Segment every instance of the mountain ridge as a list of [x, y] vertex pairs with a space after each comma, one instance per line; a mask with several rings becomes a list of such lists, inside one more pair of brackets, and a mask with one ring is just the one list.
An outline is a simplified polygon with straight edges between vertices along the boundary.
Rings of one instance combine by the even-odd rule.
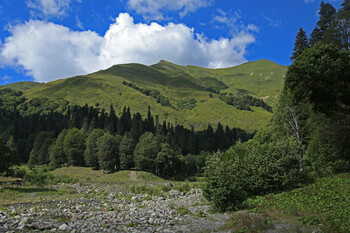
[[[135, 63], [115, 65], [107, 69], [98, 71], [90, 74], [63, 79], [45, 83], [28, 84], [28, 88], [24, 89], [18, 84], [5, 85], [0, 88], [8, 87], [17, 88], [23, 91], [25, 97], [29, 99], [36, 97], [44, 97], [55, 100], [64, 99], [74, 104], [82, 105], [86, 104], [93, 105], [98, 104], [102, 108], [109, 109], [110, 104], [114, 104], [117, 114], [121, 114], [123, 107], [128, 105], [134, 113], [139, 112], [143, 115], [147, 114], [148, 106], [151, 106], [153, 115], [158, 115], [160, 121], [165, 120], [169, 122], [182, 124], [188, 127], [193, 127], [197, 130], [206, 128], [209, 123], [215, 127], [218, 122], [233, 127], [239, 127], [249, 131], [255, 130], [266, 124], [272, 114], [261, 108], [252, 106], [250, 111], [240, 110], [223, 102], [218, 93], [225, 93], [236, 96], [248, 94], [257, 98], [262, 98], [273, 107], [277, 102], [278, 96], [283, 86], [283, 80], [287, 68], [267, 60], [260, 60], [253, 62], [248, 62], [234, 67], [218, 69], [213, 69], [194, 66], [182, 66], [162, 60], [155, 64], [148, 66]], [[169, 99], [169, 105], [163, 107], [159, 102], [159, 96]], [[182, 109], [182, 105], [191, 100], [195, 103], [193, 108]], [[157, 93], [158, 97], [147, 96], [142, 92], [152, 91]], [[124, 83], [131, 84], [138, 88], [132, 88]]]

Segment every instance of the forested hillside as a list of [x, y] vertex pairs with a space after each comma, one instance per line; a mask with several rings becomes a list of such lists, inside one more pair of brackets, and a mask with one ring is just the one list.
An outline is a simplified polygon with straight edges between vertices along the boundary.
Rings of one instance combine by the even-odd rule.
[[[165, 61], [161, 61], [157, 64], [150, 66], [135, 64], [116, 65], [108, 69], [91, 74], [40, 84], [28, 82], [11, 84], [0, 88], [11, 88], [23, 91], [23, 96], [30, 100], [36, 97], [43, 97], [53, 100], [66, 100], [71, 103], [83, 106], [87, 103], [90, 106], [97, 106], [104, 109], [108, 112], [112, 103], [116, 113], [119, 117], [123, 112], [124, 106], [129, 106], [132, 113], [139, 112], [143, 117], [147, 117], [147, 107], [151, 106], [153, 115], [158, 115], [159, 120], [184, 125], [187, 129], [192, 127], [196, 130], [205, 130], [210, 123], [215, 129], [218, 122], [224, 125], [241, 128], [251, 132], [264, 126], [271, 116], [279, 95], [282, 89], [286, 68], [266, 60], [260, 60], [255, 62], [251, 62], [235, 67], [223, 69], [209, 69], [191, 66], [181, 66]], [[222, 96], [234, 97], [234, 101], [225, 101]]]
[[[29, 166], [40, 165], [50, 165], [54, 168], [67, 165], [80, 166], [89, 166], [95, 169], [102, 169], [108, 172], [124, 169], [134, 169], [148, 171], [164, 177], [182, 178], [202, 172], [206, 157], [212, 152], [218, 150], [224, 150], [235, 144], [237, 140], [245, 141], [254, 136], [240, 129], [224, 126], [219, 123], [214, 128], [209, 124], [206, 130], [195, 131], [178, 124], [171, 124], [165, 121], [160, 121], [157, 115], [153, 116], [149, 106], [147, 117], [143, 118], [139, 113], [131, 113], [130, 108], [124, 107], [122, 115], [117, 117], [112, 104], [108, 112], [100, 108], [86, 105], [82, 106], [74, 105], [65, 100], [53, 101], [46, 98], [34, 98], [28, 101], [22, 96], [22, 92], [9, 89], [0, 89], [0, 127], [1, 135], [7, 142], [6, 150], [2, 150], [2, 160], [1, 169], [9, 172], [10, 166], [28, 162]], [[1, 146], [5, 148], [3, 140]]]

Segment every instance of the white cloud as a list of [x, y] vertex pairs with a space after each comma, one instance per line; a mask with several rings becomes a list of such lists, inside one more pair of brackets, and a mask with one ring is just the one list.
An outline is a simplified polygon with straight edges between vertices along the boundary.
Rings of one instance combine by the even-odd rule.
[[259, 27], [253, 24], [244, 25], [242, 21], [240, 20], [241, 18], [240, 13], [239, 11], [233, 12], [235, 13], [226, 12], [218, 8], [217, 12], [218, 14], [212, 19], [211, 23], [215, 23], [216, 28], [222, 28], [218, 25], [223, 25], [228, 28], [231, 34], [231, 35], [235, 36], [237, 33], [241, 33], [242, 31], [253, 32], [257, 32], [259, 31]]
[[103, 38], [94, 32], [89, 31], [77, 32], [60, 25], [34, 20], [13, 27], [10, 31], [12, 35], [5, 40], [0, 51], [0, 60], [5, 65], [23, 67], [36, 81], [45, 82], [76, 75], [90, 73], [101, 69], [105, 69], [115, 64], [132, 63], [140, 63], [148, 65], [154, 64], [163, 59], [182, 65], [196, 65], [214, 68], [230, 67], [247, 61], [244, 57], [247, 46], [255, 41], [254, 36], [248, 32], [243, 30], [231, 38], [222, 38], [218, 40], [209, 40], [203, 35], [195, 34], [193, 29], [181, 24], [170, 23], [164, 27], [156, 23], [144, 24], [134, 24], [133, 19], [129, 14], [125, 13], [118, 16], [115, 23], [111, 24]]
[[304, 0], [305, 3], [311, 3], [315, 2], [315, 0]]
[[90, 31], [78, 32], [71, 31], [67, 28], [56, 24], [39, 21], [30, 21], [26, 23], [16, 26], [11, 29], [12, 36], [7, 38], [2, 46], [0, 56], [0, 60], [7, 65], [16, 66], [21, 66], [26, 70], [28, 75], [33, 76], [35, 80], [40, 82], [53, 80], [69, 76], [93, 71], [99, 68], [98, 64], [95, 64], [103, 39], [95, 33]]
[[205, 7], [210, 5], [211, 0], [178, 0], [174, 1], [164, 0], [128, 0], [127, 5], [132, 9], [136, 11], [136, 13], [141, 14], [146, 19], [160, 20], [164, 19], [164, 14], [160, 11], [164, 11], [171, 10], [180, 11], [180, 17], [184, 16], [190, 12], [195, 12], [198, 8]]
[[34, 16], [38, 16], [42, 18], [59, 17], [66, 15], [66, 12], [70, 9], [69, 6], [71, 2], [71, 0], [27, 0], [27, 5], [31, 10], [31, 15]]
[[279, 19], [274, 19], [270, 17], [269, 17], [263, 13], [261, 14], [262, 18], [263, 18], [268, 22], [271, 27], [279, 27], [282, 23], [283, 22]]

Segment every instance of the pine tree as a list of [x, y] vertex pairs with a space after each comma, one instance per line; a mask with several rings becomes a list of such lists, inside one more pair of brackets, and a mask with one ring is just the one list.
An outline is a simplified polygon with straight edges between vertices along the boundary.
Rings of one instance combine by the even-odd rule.
[[343, 10], [350, 12], [350, 0], [344, 0], [342, 4], [341, 5]]
[[349, 1], [344, 1], [342, 5], [343, 6], [338, 12], [335, 17], [335, 19], [331, 27], [331, 32], [335, 38], [336, 44], [342, 49], [349, 50], [350, 48], [350, 1], [348, 0]]
[[308, 43], [308, 39], [306, 33], [303, 29], [302, 27], [301, 27], [296, 37], [293, 51], [292, 55], [290, 59], [293, 60], [295, 60], [305, 49], [309, 47]]
[[[325, 37], [326, 30], [328, 30], [332, 23], [335, 15], [336, 13], [336, 9], [329, 3], [325, 3], [322, 1], [321, 3], [319, 12], [320, 18], [316, 26], [310, 36], [310, 45], [312, 46], [319, 42], [323, 41]], [[331, 36], [328, 36], [328, 40], [330, 40], [329, 37]]]

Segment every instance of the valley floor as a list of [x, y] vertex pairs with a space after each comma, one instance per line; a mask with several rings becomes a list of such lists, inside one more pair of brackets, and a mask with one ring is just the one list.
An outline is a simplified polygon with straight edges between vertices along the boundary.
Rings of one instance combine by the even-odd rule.
[[189, 188], [188, 183], [175, 183], [171, 184], [167, 181], [141, 181], [137, 179], [137, 173], [124, 171], [124, 179], [131, 178], [128, 182], [123, 181], [117, 184], [112, 184], [100, 182], [79, 182], [75, 184], [57, 184], [42, 188], [30, 186], [5, 186], [0, 189], [0, 232], [35, 232], [40, 231], [55, 232], [313, 232], [318, 230], [320, 226], [309, 226], [301, 224], [295, 218], [283, 216], [276, 213], [266, 213], [254, 210], [225, 213], [213, 212], [209, 203], [203, 198], [201, 190], [197, 188], [198, 184]]

